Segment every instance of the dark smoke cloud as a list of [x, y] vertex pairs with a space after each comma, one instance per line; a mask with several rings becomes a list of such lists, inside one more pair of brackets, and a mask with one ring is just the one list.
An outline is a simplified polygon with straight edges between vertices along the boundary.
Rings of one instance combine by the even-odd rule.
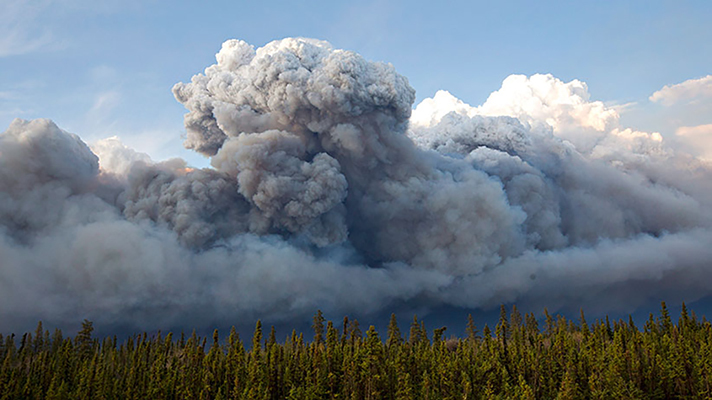
[[[332, 49], [328, 43], [306, 39], [284, 39], [257, 49], [237, 39], [224, 43], [215, 64], [173, 89], [176, 99], [187, 107], [185, 146], [211, 157], [212, 168], [194, 170], [178, 159], [157, 163], [111, 139], [89, 146], [48, 120], [16, 121], [0, 137], [0, 330], [25, 327], [39, 319], [60, 324], [80, 318], [147, 329], [163, 326], [194, 326], [237, 317], [282, 319], [301, 318], [319, 308], [336, 313], [388, 311], [393, 303], [476, 308], [514, 301], [557, 307], [586, 305], [628, 311], [659, 295], [692, 300], [709, 294], [711, 250], [709, 167], [700, 161], [665, 147], [659, 136], [617, 127], [617, 114], [600, 103], [588, 101], [585, 85], [577, 81], [566, 85], [550, 76], [511, 80], [481, 108], [472, 108], [442, 92], [421, 104], [411, 119], [414, 91], [390, 64], [369, 62], [353, 52]], [[554, 87], [571, 98], [543, 106], [547, 123], [534, 123], [539, 109], [514, 108], [518, 113], [507, 112], [505, 100], [515, 84]]]

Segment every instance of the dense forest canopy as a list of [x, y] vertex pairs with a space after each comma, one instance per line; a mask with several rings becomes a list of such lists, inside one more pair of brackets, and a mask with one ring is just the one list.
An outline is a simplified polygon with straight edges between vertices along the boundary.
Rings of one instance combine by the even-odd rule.
[[93, 323], [86, 320], [75, 337], [64, 337], [60, 329], [51, 334], [39, 323], [35, 332], [0, 339], [0, 399], [260, 399], [493, 399], [565, 399], [598, 398], [635, 399], [704, 398], [712, 397], [712, 324], [683, 306], [679, 318], [674, 322], [664, 302], [659, 313], [638, 327], [630, 320], [587, 322], [583, 310], [577, 321], [547, 313], [541, 323], [528, 313], [523, 316], [514, 305], [509, 311], [502, 305], [497, 326], [477, 327], [470, 316], [464, 337], [448, 336], [446, 326], [429, 330], [419, 318], [400, 324], [393, 315], [385, 333], [346, 317], [337, 323], [326, 321], [320, 310], [314, 316], [310, 338], [294, 331], [280, 342], [274, 328], [268, 332], [258, 319], [252, 338], [241, 338], [235, 330], [221, 334], [216, 330], [211, 337], [171, 333], [137, 334], [120, 343], [116, 337], [95, 338]]

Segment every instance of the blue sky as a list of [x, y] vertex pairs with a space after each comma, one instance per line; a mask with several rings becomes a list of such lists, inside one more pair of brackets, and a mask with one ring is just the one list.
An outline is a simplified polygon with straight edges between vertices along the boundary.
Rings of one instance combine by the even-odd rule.
[[88, 142], [117, 134], [124, 142], [159, 159], [177, 155], [196, 165], [208, 164], [199, 155], [181, 148], [183, 107], [174, 100], [170, 89], [176, 82], [186, 81], [212, 63], [222, 41], [236, 37], [257, 46], [288, 36], [314, 37], [331, 42], [335, 47], [356, 51], [368, 59], [392, 63], [417, 91], [416, 103], [443, 88], [471, 105], [481, 105], [509, 74], [549, 73], [565, 82], [576, 79], [587, 83], [591, 99], [620, 107], [622, 125], [645, 131], [657, 131], [670, 138], [679, 128], [712, 125], [709, 95], [686, 102], [652, 102], [648, 97], [665, 86], [705, 77], [712, 72], [712, 1], [588, 1], [425, 2], [387, 1], [342, 2], [336, 1], [253, 2], [117, 1], [92, 2], [83, 0], [51, 1], [0, 0], [0, 130], [4, 130], [14, 118], [53, 118], [61, 128], [79, 134]]

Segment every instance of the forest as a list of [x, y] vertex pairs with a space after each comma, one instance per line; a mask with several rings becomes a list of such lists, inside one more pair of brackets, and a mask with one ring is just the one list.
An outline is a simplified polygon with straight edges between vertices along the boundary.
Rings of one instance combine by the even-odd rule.
[[211, 337], [171, 333], [137, 334], [119, 342], [116, 336], [96, 339], [92, 322], [85, 320], [75, 337], [65, 337], [59, 329], [51, 333], [39, 323], [35, 332], [0, 337], [0, 399], [513, 399], [641, 399], [712, 398], [712, 324], [683, 306], [676, 323], [663, 302], [658, 316], [651, 314], [640, 329], [633, 321], [603, 319], [588, 323], [583, 312], [576, 321], [546, 312], [539, 322], [532, 313], [521, 314], [516, 307], [501, 307], [499, 321], [493, 329], [485, 324], [480, 330], [469, 316], [465, 337], [446, 336], [446, 326], [430, 330], [416, 317], [402, 330], [393, 315], [385, 334], [346, 317], [336, 325], [317, 312], [308, 338], [294, 331], [280, 342], [273, 327], [268, 332], [258, 320], [252, 338], [244, 341], [234, 328], [224, 337], [216, 330]]

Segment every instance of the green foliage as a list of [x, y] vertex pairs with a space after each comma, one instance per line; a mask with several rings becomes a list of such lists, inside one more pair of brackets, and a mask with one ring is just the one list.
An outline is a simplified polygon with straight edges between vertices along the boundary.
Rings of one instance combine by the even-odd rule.
[[705, 319], [700, 320], [685, 305], [675, 325], [664, 302], [658, 319], [651, 315], [641, 331], [630, 320], [587, 322], [582, 311], [576, 322], [545, 313], [544, 329], [540, 330], [532, 313], [523, 317], [514, 306], [510, 313], [503, 307], [494, 334], [486, 324], [480, 338], [472, 318], [468, 318], [465, 338], [444, 338], [445, 327], [434, 329], [430, 342], [423, 322], [414, 317], [407, 339], [402, 336], [395, 317], [391, 317], [385, 342], [372, 325], [363, 336], [357, 321], [344, 318], [341, 332], [318, 311], [313, 319], [314, 340], [308, 344], [295, 330], [282, 344], [278, 342], [273, 327], [264, 341], [261, 321], [257, 322], [249, 351], [233, 328], [223, 341], [216, 329], [211, 341], [195, 334], [175, 340], [172, 334], [136, 335], [119, 344], [114, 336], [100, 340], [93, 337], [93, 324], [85, 320], [75, 338], [65, 338], [58, 329], [52, 336], [40, 323], [32, 334], [0, 336], [0, 399], [330, 399], [545, 399], [614, 398], [629, 399], [712, 398], [712, 325]]

